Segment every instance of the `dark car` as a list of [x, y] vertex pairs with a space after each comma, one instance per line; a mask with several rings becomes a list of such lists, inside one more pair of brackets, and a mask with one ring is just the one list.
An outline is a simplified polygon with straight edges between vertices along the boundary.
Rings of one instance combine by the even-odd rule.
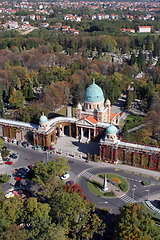
[[18, 158], [16, 157], [18, 156], [14, 153], [12, 153], [12, 155], [11, 153], [9, 157], [13, 158], [14, 159]]
[[17, 145], [21, 145], [21, 141], [17, 141]]
[[69, 186], [72, 186], [74, 183], [74, 181], [72, 180], [68, 181], [65, 183], [65, 184]]
[[23, 146], [26, 148], [28, 147], [28, 143], [27, 142], [23, 142], [22, 145]]
[[4, 161], [10, 161], [10, 158], [4, 157], [6, 158], [3, 158]]

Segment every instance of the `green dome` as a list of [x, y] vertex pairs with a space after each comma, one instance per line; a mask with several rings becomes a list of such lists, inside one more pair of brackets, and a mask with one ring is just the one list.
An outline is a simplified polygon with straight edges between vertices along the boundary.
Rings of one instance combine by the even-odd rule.
[[49, 121], [48, 120], [46, 116], [44, 114], [43, 112], [43, 114], [40, 118], [39, 120], [39, 124], [45, 123]]
[[96, 101], [100, 101], [104, 100], [104, 97], [102, 89], [96, 84], [95, 85], [95, 81], [93, 78], [93, 84], [90, 85], [85, 91], [83, 101], [88, 101], [92, 102]]
[[117, 132], [117, 128], [113, 125], [109, 125], [111, 126], [107, 127], [106, 132], [106, 134], [113, 134]]

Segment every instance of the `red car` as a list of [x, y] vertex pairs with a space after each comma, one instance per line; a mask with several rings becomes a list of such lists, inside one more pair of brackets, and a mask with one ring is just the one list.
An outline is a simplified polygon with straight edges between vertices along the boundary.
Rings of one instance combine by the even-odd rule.
[[6, 162], [5, 163], [5, 164], [10, 165], [14, 164], [13, 163], [12, 161], [8, 161]]
[[16, 182], [17, 181], [21, 181], [21, 178], [19, 177], [15, 177]]
[[33, 165], [29, 165], [28, 168], [31, 170], [33, 167]]
[[12, 139], [10, 138], [8, 138], [8, 142], [12, 142]]

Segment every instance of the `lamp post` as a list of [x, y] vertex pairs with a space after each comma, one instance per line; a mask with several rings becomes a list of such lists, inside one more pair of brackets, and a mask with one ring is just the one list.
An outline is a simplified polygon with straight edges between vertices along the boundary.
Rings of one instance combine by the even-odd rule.
[[135, 184], [133, 190], [132, 188], [133, 193], [132, 198], [133, 198], [132, 203], [133, 206], [134, 198], [134, 191], [136, 190], [137, 186]]
[[150, 185], [148, 186], [148, 190], [145, 191], [148, 192], [148, 199], [149, 201], [149, 196], [150, 188]]

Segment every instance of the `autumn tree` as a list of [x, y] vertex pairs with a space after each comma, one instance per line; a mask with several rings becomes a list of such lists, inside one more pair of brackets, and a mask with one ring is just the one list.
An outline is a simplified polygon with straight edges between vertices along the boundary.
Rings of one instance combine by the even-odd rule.
[[138, 239], [145, 240], [149, 240], [153, 239], [155, 240], [160, 238], [160, 232], [154, 221], [152, 220], [152, 216], [149, 214], [147, 214], [146, 208], [142, 206], [138, 203], [135, 203], [132, 205], [129, 203], [124, 206], [120, 208], [120, 214], [116, 215], [115, 219], [114, 220], [114, 240], [118, 239], [118, 240], [122, 239], [131, 240], [129, 239], [138, 240]]
[[9, 103], [13, 106], [11, 107], [18, 108], [23, 105], [25, 99], [22, 92], [19, 90], [15, 91], [17, 90], [13, 90], [13, 91], [9, 99]]

